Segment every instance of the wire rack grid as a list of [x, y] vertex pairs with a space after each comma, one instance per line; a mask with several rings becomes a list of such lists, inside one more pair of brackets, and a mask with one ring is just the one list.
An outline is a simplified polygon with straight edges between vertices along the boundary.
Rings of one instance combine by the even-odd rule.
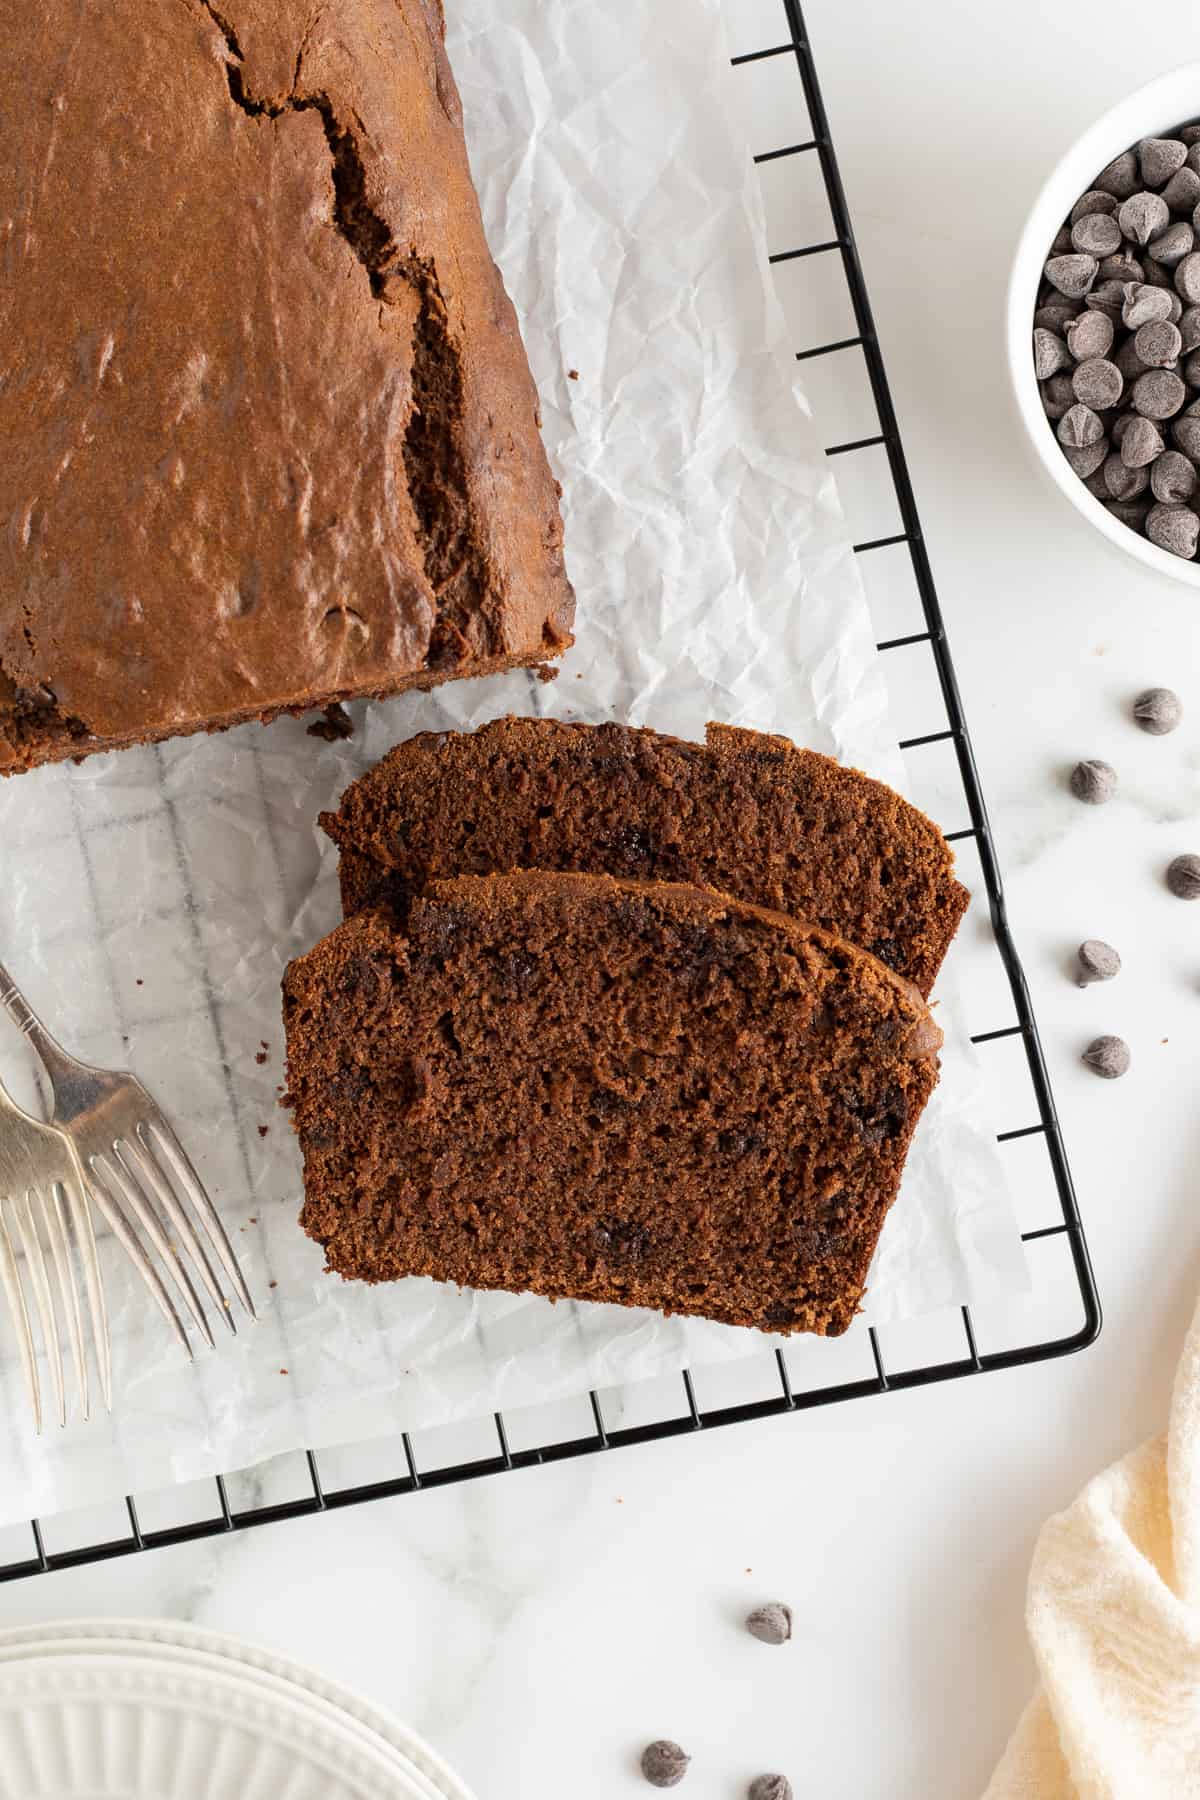
[[481, 1453], [424, 1467], [409, 1433], [398, 1438], [397, 1466], [373, 1480], [330, 1481], [331, 1453], [303, 1452], [301, 1492], [269, 1504], [258, 1491], [247, 1505], [238, 1504], [233, 1476], [202, 1483], [208, 1500], [186, 1522], [147, 1527], [136, 1497], [127, 1497], [120, 1532], [51, 1548], [45, 1523], [30, 1520], [31, 1549], [0, 1562], [0, 1582], [505, 1472], [883, 1393], [1044, 1361], [1082, 1349], [1095, 1340], [1102, 1322], [1099, 1302], [1030, 998], [1007, 918], [1001, 878], [931, 568], [824, 102], [799, 0], [780, 0], [783, 24], [780, 40], [731, 58], [736, 67], [773, 61], [796, 72], [807, 112], [808, 136], [755, 156], [760, 165], [815, 158], [832, 222], [832, 236], [772, 253], [773, 265], [825, 258], [840, 267], [854, 322], [852, 333], [799, 348], [798, 362], [861, 357], [878, 428], [828, 447], [829, 457], [884, 456], [901, 528], [853, 544], [859, 557], [903, 546], [919, 600], [922, 628], [882, 639], [877, 648], [884, 654], [919, 650], [931, 663], [944, 716], [935, 729], [904, 738], [899, 747], [910, 754], [941, 745], [951, 750], [967, 826], [947, 832], [948, 841], [974, 845], [988, 902], [994, 943], [1013, 1008], [1013, 1022], [972, 1036], [981, 1047], [1015, 1041], [1023, 1051], [1035, 1115], [998, 1134], [1001, 1145], [1032, 1141], [1044, 1156], [1054, 1214], [1021, 1233], [1028, 1246], [1066, 1246], [1074, 1305], [1082, 1321], [1070, 1329], [995, 1348], [982, 1344], [970, 1306], [956, 1309], [957, 1341], [937, 1355], [893, 1364], [885, 1349], [886, 1332], [868, 1327], [869, 1363], [841, 1379], [808, 1382], [797, 1377], [798, 1354], [789, 1348], [755, 1360], [770, 1364], [770, 1392], [724, 1404], [701, 1404], [698, 1377], [684, 1370], [674, 1403], [647, 1419], [614, 1421], [600, 1392], [587, 1395], [587, 1430], [517, 1446], [504, 1416], [497, 1412], [488, 1427], [492, 1443]]

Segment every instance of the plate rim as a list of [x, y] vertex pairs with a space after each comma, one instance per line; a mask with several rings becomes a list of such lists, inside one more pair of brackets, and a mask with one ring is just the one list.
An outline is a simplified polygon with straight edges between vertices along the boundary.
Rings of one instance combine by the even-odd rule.
[[472, 1791], [441, 1756], [415, 1730], [385, 1708], [338, 1683], [311, 1666], [255, 1642], [186, 1621], [157, 1617], [90, 1616], [0, 1628], [0, 1651], [45, 1644], [49, 1655], [68, 1638], [93, 1644], [106, 1643], [113, 1649], [166, 1645], [185, 1653], [196, 1652], [230, 1664], [244, 1675], [266, 1675], [317, 1700], [353, 1721], [358, 1727], [410, 1761], [416, 1771], [433, 1784], [441, 1800], [476, 1800]]

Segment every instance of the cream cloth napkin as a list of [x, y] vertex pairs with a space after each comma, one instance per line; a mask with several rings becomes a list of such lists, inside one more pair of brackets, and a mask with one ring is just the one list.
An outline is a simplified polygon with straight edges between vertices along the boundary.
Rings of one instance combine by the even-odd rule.
[[1089, 1483], [1072, 1506], [1046, 1523], [1036, 1546], [1028, 1591], [1027, 1622], [1041, 1686], [1021, 1719], [986, 1793], [985, 1800], [1185, 1800], [1200, 1795], [1200, 1314], [1197, 1310], [1176, 1377], [1167, 1435], [1137, 1449]]

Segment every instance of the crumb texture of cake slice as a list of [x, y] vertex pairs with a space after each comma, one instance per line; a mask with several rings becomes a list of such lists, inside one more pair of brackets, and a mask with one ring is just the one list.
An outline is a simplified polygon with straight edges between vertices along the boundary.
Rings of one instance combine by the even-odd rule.
[[817, 923], [873, 954], [928, 994], [970, 896], [954, 875], [953, 854], [934, 823], [890, 787], [781, 737], [711, 724], [704, 747], [642, 728], [505, 717], [468, 734], [426, 732], [400, 744], [346, 790], [336, 813], [323, 813], [321, 823], [340, 848], [344, 912], [385, 899], [401, 913], [435, 879], [524, 868], [568, 870], [700, 885]]
[[419, 1274], [469, 1286], [640, 1305], [782, 1332], [842, 1333], [854, 1318], [879, 1232], [897, 1189], [910, 1137], [937, 1078], [940, 1034], [916, 989], [875, 960], [815, 926], [698, 888], [577, 874], [522, 872], [437, 882], [411, 905], [405, 928], [387, 908], [359, 912], [287, 969], [284, 986], [289, 1095], [305, 1161], [304, 1229], [324, 1247], [330, 1269], [369, 1282]]
[[574, 600], [564, 571], [558, 495], [540, 438], [537, 400], [513, 310], [485, 242], [437, 0], [170, 0], [108, 0], [101, 6], [21, 6], [0, 0], [0, 75], [8, 188], [0, 426], [0, 774], [58, 758], [544, 661], [570, 643]]

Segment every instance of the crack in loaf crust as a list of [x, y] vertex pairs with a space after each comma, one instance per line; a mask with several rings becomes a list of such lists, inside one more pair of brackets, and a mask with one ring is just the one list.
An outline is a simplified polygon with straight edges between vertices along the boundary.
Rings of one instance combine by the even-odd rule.
[[485, 242], [436, 0], [117, 0], [85, 8], [0, 4], [0, 90], [6, 105], [7, 217], [0, 356], [0, 773], [68, 756], [541, 661], [569, 644], [574, 603], [563, 567], [557, 493], [538, 434], [537, 401], [512, 310]]
[[706, 747], [619, 724], [595, 726], [504, 717], [471, 734], [425, 733], [402, 743], [347, 789], [336, 813], [321, 814], [321, 823], [340, 848], [343, 909], [348, 914], [384, 898], [403, 916], [412, 899], [438, 877], [521, 868], [565, 869], [702, 885], [821, 924], [875, 955], [928, 994], [970, 896], [953, 875], [954, 856], [933, 821], [885, 785], [777, 736], [710, 724]]
[[872, 958], [813, 926], [696, 888], [583, 875], [522, 873], [439, 882], [411, 907], [406, 933], [386, 909], [359, 913], [287, 969], [284, 985], [289, 1091], [305, 1163], [304, 1229], [325, 1247], [328, 1266], [346, 1277], [378, 1282], [416, 1273], [475, 1287], [642, 1305], [774, 1330], [840, 1334], [854, 1318], [880, 1228], [895, 1196], [911, 1134], [936, 1080], [940, 1035], [916, 990]]

